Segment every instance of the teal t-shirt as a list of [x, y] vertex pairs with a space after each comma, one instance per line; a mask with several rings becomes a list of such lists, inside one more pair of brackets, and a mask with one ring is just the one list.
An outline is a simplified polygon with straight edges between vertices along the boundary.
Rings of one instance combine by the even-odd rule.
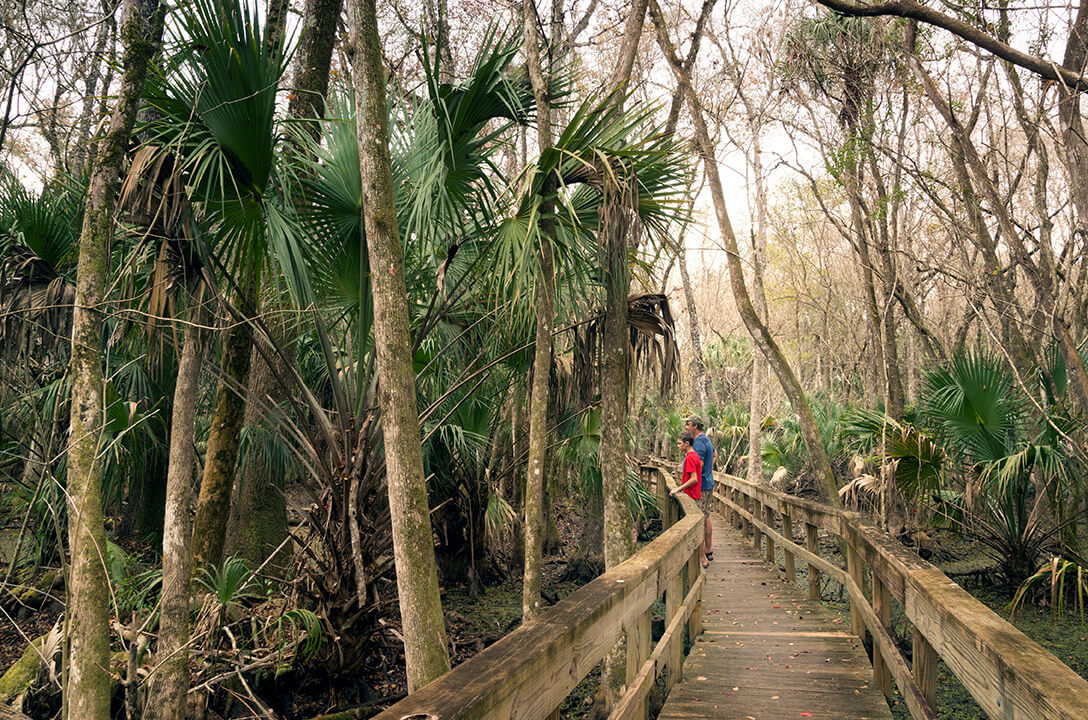
[[706, 491], [713, 489], [714, 484], [713, 469], [713, 460], [715, 452], [714, 447], [705, 433], [701, 433], [698, 437], [694, 438], [692, 449], [697, 453], [702, 461], [701, 490]]

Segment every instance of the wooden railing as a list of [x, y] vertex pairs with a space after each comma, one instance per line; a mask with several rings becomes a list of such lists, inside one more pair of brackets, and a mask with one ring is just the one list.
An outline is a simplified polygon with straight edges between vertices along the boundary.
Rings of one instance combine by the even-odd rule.
[[[936, 718], [937, 659], [941, 658], [989, 716], [995, 720], [1070, 720], [1083, 718], [1088, 711], [1088, 682], [953, 582], [947, 576], [884, 533], [863, 523], [859, 514], [786, 495], [730, 475], [717, 474], [714, 497], [715, 509], [746, 536], [751, 532], [753, 545], [758, 548], [766, 541], [766, 558], [774, 563], [776, 542], [784, 552], [787, 581], [795, 582], [795, 563], [799, 560], [808, 564], [809, 598], [818, 601], [821, 572], [844, 586], [849, 596], [852, 632], [860, 637], [868, 630], [873, 640], [874, 680], [890, 700], [893, 679], [914, 719]], [[898, 600], [913, 631], [912, 665], [902, 657], [888, 630], [891, 618], [890, 596]], [[821, 531], [841, 539], [846, 551], [846, 570], [819, 556], [818, 535]], [[868, 582], [871, 592], [867, 598], [864, 587]]]
[[[377, 716], [381, 720], [453, 720], [485, 718], [524, 719], [558, 717], [558, 708], [577, 684], [625, 638], [626, 642], [626, 689], [609, 718], [646, 720], [648, 696], [662, 672], [668, 689], [680, 678], [683, 659], [683, 627], [687, 627], [691, 638], [701, 632], [701, 598], [705, 578], [700, 566], [704, 516], [693, 501], [685, 495], [669, 499], [667, 488], [673, 485], [671, 477], [653, 465], [639, 468], [644, 482], [655, 487], [662, 510], [664, 533], [623, 563], [590, 582], [531, 621]], [[655, 645], [651, 640], [652, 606], [664, 593], [665, 631]]]

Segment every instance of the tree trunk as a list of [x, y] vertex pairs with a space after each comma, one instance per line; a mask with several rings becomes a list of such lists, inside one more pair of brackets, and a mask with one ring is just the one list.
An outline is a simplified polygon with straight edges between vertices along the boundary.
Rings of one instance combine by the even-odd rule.
[[1014, 257], [1023, 269], [1034, 291], [1038, 309], [1049, 321], [1056, 341], [1066, 361], [1071, 388], [1082, 410], [1088, 412], [1088, 371], [1080, 357], [1077, 345], [1056, 302], [1054, 290], [1056, 276], [1052, 249], [1041, 242], [1038, 246], [1038, 259], [1024, 246], [1021, 236], [974, 146], [955, 116], [950, 106], [938, 92], [936, 86], [916, 55], [910, 55], [912, 69], [924, 88], [931, 101], [945, 120], [952, 132], [953, 142], [961, 153], [968, 171], [988, 202]]
[[[324, 105], [327, 94], [330, 68], [337, 27], [341, 14], [344, 0], [306, 0], [303, 13], [304, 25], [300, 33], [295, 70], [294, 90], [289, 99], [288, 112], [293, 118], [319, 118], [324, 116]], [[313, 124], [315, 136], [318, 128]]]
[[202, 330], [202, 292], [191, 300], [189, 312], [190, 326], [185, 335], [175, 389], [171, 427], [163, 547], [162, 594], [160, 608], [159, 635], [155, 656], [158, 671], [150, 677], [146, 710], [148, 720], [185, 720], [189, 685], [189, 619], [191, 608], [191, 560], [192, 512], [194, 497], [195, 450], [194, 445], [196, 407], [199, 391], [199, 378], [206, 347], [206, 331]]
[[[602, 345], [600, 458], [604, 511], [604, 550], [606, 570], [617, 566], [633, 553], [632, 521], [628, 496], [626, 426], [628, 411], [629, 362], [628, 297], [630, 278], [627, 251], [634, 178], [621, 178], [622, 188], [606, 181], [602, 201], [602, 226], [598, 238], [603, 244], [603, 279], [606, 295]], [[617, 63], [610, 78], [610, 87], [618, 89], [629, 79], [642, 32], [648, 0], [633, 0], [627, 17]]]
[[633, 551], [632, 522], [628, 497], [626, 431], [628, 391], [629, 335], [627, 323], [629, 275], [627, 256], [627, 234], [629, 227], [620, 198], [609, 198], [606, 190], [602, 236], [605, 264], [603, 275], [606, 297], [602, 346], [600, 458], [604, 511], [604, 556], [606, 570], [615, 567], [628, 558]]
[[726, 208], [721, 180], [703, 109], [691, 83], [690, 76], [684, 70], [667, 34], [667, 27], [656, 0], [650, 0], [650, 12], [655, 24], [658, 42], [677, 79], [683, 86], [695, 126], [696, 144], [705, 166], [718, 223], [726, 248], [734, 297], [740, 314], [756, 345], [768, 360], [798, 417], [816, 484], [826, 502], [835, 506], [841, 506], [837, 485], [813, 416], [802, 387], [777, 343], [755, 311], [744, 280], [739, 251]]
[[[761, 142], [762, 119], [749, 109], [749, 125], [753, 136], [752, 165], [756, 188], [757, 230], [753, 237], [752, 276], [753, 288], [753, 305], [756, 313], [763, 323], [769, 323], [763, 276], [766, 264], [767, 240], [767, 196], [763, 173]], [[762, 480], [761, 435], [763, 416], [763, 402], [768, 377], [766, 360], [761, 352], [753, 352], [753, 363], [750, 402], [748, 468], [748, 482], [758, 483]]]
[[109, 717], [111, 686], [109, 667], [109, 599], [104, 561], [106, 539], [104, 526], [100, 448], [103, 421], [104, 392], [101, 349], [104, 295], [119, 187], [120, 176], [149, 62], [161, 38], [163, 22], [158, 0], [126, 0], [122, 10], [121, 34], [125, 47], [121, 66], [123, 74], [117, 101], [107, 134], [100, 145], [89, 185], [80, 240], [72, 332], [70, 441], [68, 459], [68, 537], [71, 562], [68, 602], [69, 675], [64, 702], [65, 717], [75, 720], [105, 720]]
[[[554, 320], [554, 271], [552, 255], [552, 243], [555, 236], [554, 200], [545, 200], [540, 209], [539, 250], [539, 265], [537, 281], [536, 337], [529, 412], [529, 451], [524, 503], [524, 528], [523, 623], [531, 620], [541, 612], [540, 586], [544, 528], [543, 506], [544, 474], [547, 462], [549, 382], [552, 357], [552, 331]], [[549, 79], [545, 78], [540, 60], [535, 6], [532, 0], [525, 0], [523, 7], [524, 41], [528, 70], [537, 105], [538, 146], [541, 154], [552, 145]], [[552, 181], [546, 181], [542, 193], [547, 199], [554, 188]]]
[[[282, 543], [288, 535], [285, 492], [287, 479], [282, 472], [270, 471], [267, 461], [260, 449], [250, 446], [248, 459], [234, 484], [224, 544], [229, 554], [243, 557], [253, 569], [260, 566]], [[289, 376], [285, 367], [277, 373], [254, 344], [250, 360], [251, 369], [245, 407], [244, 427], [258, 429], [271, 408], [287, 396], [282, 380]], [[286, 340], [289, 333], [284, 320], [272, 319], [269, 324], [273, 342], [286, 349], [287, 358], [292, 356], [294, 343]], [[285, 552], [273, 563], [281, 568], [290, 558], [289, 552]], [[283, 363], [270, 346], [265, 349], [275, 363]], [[268, 305], [267, 309], [273, 314], [284, 312], [285, 308]]]
[[[603, 246], [602, 277], [606, 295], [601, 357], [601, 406], [600, 455], [604, 517], [604, 557], [606, 570], [617, 567], [634, 552], [633, 523], [630, 508], [628, 485], [627, 433], [630, 351], [628, 320], [628, 297], [630, 278], [627, 248], [634, 202], [636, 178], [619, 177], [618, 182], [606, 179], [603, 192], [601, 219], [598, 240]], [[646, 13], [647, 0], [633, 0], [625, 24], [621, 48], [608, 87], [618, 89], [629, 80], [640, 41]], [[625, 645], [622, 639], [604, 659], [602, 677], [603, 710], [609, 711], [620, 698], [626, 679], [626, 658]], [[622, 96], [616, 96], [615, 102], [622, 104]]]
[[[246, 399], [239, 394], [238, 388], [247, 387], [253, 338], [252, 326], [245, 320], [233, 324], [228, 331], [224, 347], [216, 398], [211, 421], [203, 475], [198, 498], [192, 536], [193, 571], [197, 572], [202, 568], [219, 566], [223, 560], [223, 552], [238, 453], [239, 440], [246, 409]], [[247, 315], [255, 309], [259, 272], [255, 270], [244, 270], [251, 277], [245, 278], [239, 309]]]
[[282, 47], [286, 26], [287, 16], [289, 9], [289, 0], [268, 0], [266, 11], [266, 26], [267, 48], [270, 55], [277, 48]]
[[[898, 221], [894, 214], [898, 204], [889, 196], [878, 165], [871, 141], [867, 138], [865, 142], [865, 151], [877, 196], [877, 207], [881, 209], [875, 221], [877, 226], [872, 233], [881, 264], [882, 302], [880, 309], [880, 337], [882, 349], [885, 394], [888, 414], [897, 420], [902, 418], [905, 403], [899, 357], [894, 308], [895, 287], [899, 284], [898, 267], [893, 256], [888, 223]], [[870, 129], [867, 134], [872, 134]]]
[[677, 256], [677, 264], [680, 272], [687, 311], [693, 361], [695, 395], [700, 409], [700, 413], [709, 428], [708, 410], [709, 385], [705, 363], [703, 357], [699, 327], [698, 313], [694, 297], [686, 260], [686, 250], [683, 244], [686, 233], [686, 225], [680, 235]]
[[424, 470], [414, 374], [410, 360], [412, 356], [403, 252], [397, 224], [390, 159], [384, 70], [374, 0], [354, 0], [355, 59], [354, 78], [366, 243], [370, 267], [381, 270], [372, 274], [375, 342], [385, 460], [399, 603], [404, 639], [409, 694], [449, 670], [449, 658], [437, 576]]

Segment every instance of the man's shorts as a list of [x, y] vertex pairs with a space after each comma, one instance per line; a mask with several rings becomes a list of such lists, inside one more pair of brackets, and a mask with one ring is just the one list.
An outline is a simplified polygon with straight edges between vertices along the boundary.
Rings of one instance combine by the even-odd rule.
[[701, 497], [698, 503], [703, 512], [705, 517], [708, 517], [713, 509], [713, 490], [701, 490]]

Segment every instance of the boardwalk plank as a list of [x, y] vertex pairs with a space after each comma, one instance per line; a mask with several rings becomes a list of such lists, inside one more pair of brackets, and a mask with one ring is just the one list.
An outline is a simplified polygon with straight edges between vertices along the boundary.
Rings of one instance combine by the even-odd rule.
[[892, 714], [873, 678], [873, 671], [859, 639], [850, 633], [850, 625], [808, 598], [800, 587], [786, 585], [775, 567], [764, 562], [757, 551], [715, 514], [716, 559], [709, 567], [703, 597], [703, 633], [697, 639], [683, 667], [683, 680], [673, 687], [659, 716], [660, 720], [726, 719], [731, 720], [779, 720], [783, 718], [802, 718], [846, 720], [889, 720]]

